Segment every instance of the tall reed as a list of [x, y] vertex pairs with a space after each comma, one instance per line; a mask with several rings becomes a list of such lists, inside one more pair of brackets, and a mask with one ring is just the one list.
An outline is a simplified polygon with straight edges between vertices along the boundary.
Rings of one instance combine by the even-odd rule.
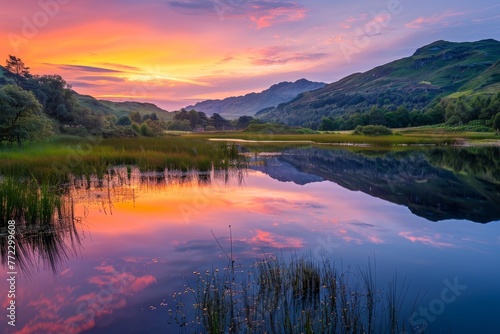
[[[19, 267], [23, 273], [29, 275], [32, 269], [40, 263], [54, 272], [58, 271], [60, 265], [68, 256], [68, 252], [76, 252], [76, 247], [79, 243], [79, 238], [75, 223], [75, 218], [73, 212], [73, 205], [71, 201], [65, 200], [55, 187], [46, 182], [41, 184], [33, 179], [23, 179], [7, 177], [0, 180], [0, 230], [6, 231], [8, 221], [15, 220], [16, 259]], [[8, 241], [6, 233], [2, 233], [0, 240], [0, 253], [2, 257], [2, 265], [6, 262], [8, 250]]]
[[402, 309], [408, 286], [405, 281], [398, 287], [396, 277], [387, 292], [377, 288], [373, 269], [370, 262], [366, 268], [359, 267], [355, 271], [339, 269], [327, 260], [317, 262], [310, 256], [294, 257], [287, 261], [282, 257], [268, 256], [247, 268], [242, 267], [232, 270], [229, 266], [222, 271], [212, 270], [204, 273], [196, 272], [196, 283], [192, 289], [190, 285], [185, 293], [192, 293], [194, 309], [185, 306], [190, 304], [179, 303], [179, 294], [175, 294], [176, 311], [170, 310], [171, 319], [183, 320], [183, 327], [187, 332], [210, 333], [339, 333], [345, 334], [364, 333], [397, 333], [405, 328], [406, 321], [402, 320], [400, 310]]

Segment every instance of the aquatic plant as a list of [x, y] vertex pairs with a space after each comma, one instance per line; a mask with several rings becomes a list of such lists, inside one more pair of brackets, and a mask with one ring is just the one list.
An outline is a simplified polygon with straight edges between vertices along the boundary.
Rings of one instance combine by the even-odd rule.
[[[268, 256], [257, 261], [250, 267], [238, 266], [234, 269], [231, 265], [221, 270], [213, 269], [203, 272], [195, 272], [196, 277], [194, 286], [188, 283], [186, 291], [174, 295], [175, 309], [169, 309], [171, 323], [177, 323], [185, 332], [213, 333], [398, 333], [407, 331], [411, 334], [411, 328], [400, 315], [408, 286], [405, 280], [398, 286], [397, 275], [386, 292], [377, 288], [374, 269], [370, 263], [364, 269], [360, 267], [355, 270], [338, 268], [327, 259], [317, 262], [310, 256], [294, 256], [288, 261], [282, 256]], [[189, 297], [185, 294], [192, 294], [193, 303], [185, 302]]]
[[49, 268], [54, 274], [58, 271], [62, 262], [67, 258], [69, 254], [77, 252], [77, 247], [80, 243], [79, 236], [76, 225], [77, 219], [74, 215], [72, 202], [67, 200], [60, 192], [47, 182], [39, 184], [35, 179], [20, 179], [7, 177], [0, 180], [0, 252], [2, 264], [6, 264], [8, 249], [8, 239], [7, 226], [9, 221], [15, 221], [15, 255], [20, 271], [29, 276], [31, 270], [39, 264]]

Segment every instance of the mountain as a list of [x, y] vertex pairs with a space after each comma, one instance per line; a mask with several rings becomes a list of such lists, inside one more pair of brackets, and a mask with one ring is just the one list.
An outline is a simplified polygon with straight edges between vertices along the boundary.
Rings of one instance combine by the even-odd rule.
[[132, 112], [139, 112], [142, 116], [146, 114], [156, 113], [159, 119], [165, 121], [173, 120], [174, 114], [162, 109], [151, 103], [135, 102], [130, 101], [122, 102], [115, 102], [104, 100], [98, 100], [91, 96], [76, 94], [76, 98], [81, 105], [89, 108], [95, 112], [101, 112], [106, 115], [113, 114], [118, 118], [124, 116], [128, 116]]
[[382, 154], [366, 155], [342, 149], [328, 149], [312, 147], [285, 150], [279, 155], [260, 156], [252, 161], [250, 168], [261, 171], [282, 182], [293, 182], [300, 185], [327, 180], [353, 191], [359, 191], [390, 202], [408, 207], [413, 214], [432, 221], [438, 221], [450, 219], [467, 219], [475, 222], [486, 223], [500, 219], [500, 212], [497, 208], [500, 204], [500, 153], [495, 147], [483, 150], [465, 149], [460, 150], [440, 148], [428, 150], [393, 152]]
[[215, 113], [217, 113], [226, 118], [233, 119], [244, 115], [249, 116], [253, 116], [262, 109], [271, 108], [275, 107], [282, 103], [287, 102], [293, 99], [299, 94], [305, 92], [315, 90], [323, 87], [327, 84], [318, 82], [312, 82], [305, 79], [301, 79], [294, 82], [283, 82], [276, 84], [265, 90], [259, 93], [250, 93], [243, 96], [231, 97], [221, 100], [208, 100], [200, 102], [192, 106], [185, 107], [186, 110], [194, 109], [198, 111], [203, 112], [209, 116]]
[[408, 111], [417, 110], [423, 112], [431, 109], [441, 100], [478, 96], [482, 97], [497, 94], [500, 90], [500, 42], [491, 39], [474, 42], [455, 43], [444, 41], [438, 41], [418, 49], [413, 55], [375, 68], [366, 72], [353, 74], [315, 91], [303, 93], [293, 100], [274, 108], [262, 111], [257, 114], [258, 118], [267, 121], [284, 123], [288, 125], [318, 125], [324, 117], [349, 117], [356, 113], [365, 114], [374, 107], [384, 109], [384, 112], [394, 111], [400, 106], [404, 106]]

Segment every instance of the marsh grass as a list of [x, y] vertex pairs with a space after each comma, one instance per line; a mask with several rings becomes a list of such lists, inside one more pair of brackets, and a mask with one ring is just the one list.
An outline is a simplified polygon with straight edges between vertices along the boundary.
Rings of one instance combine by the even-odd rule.
[[235, 144], [215, 143], [200, 139], [183, 137], [133, 138], [111, 138], [103, 139], [62, 136], [53, 139], [49, 142], [29, 145], [22, 148], [0, 148], [0, 175], [25, 177], [30, 176], [38, 180], [47, 179], [54, 181], [67, 181], [69, 175], [96, 175], [102, 178], [111, 166], [123, 165], [137, 166], [143, 171], [161, 171], [166, 169], [185, 171], [191, 170], [208, 171], [212, 169], [226, 169], [240, 163], [237, 149]]
[[[300, 257], [294, 255], [289, 261], [282, 257], [268, 256], [247, 268], [239, 267], [235, 270], [229, 267], [221, 271], [213, 269], [204, 273], [195, 272], [196, 278], [193, 287], [189, 283], [185, 292], [174, 295], [175, 309], [169, 309], [172, 324], [177, 323], [185, 332], [210, 333], [397, 333], [405, 332], [412, 333], [411, 328], [403, 321], [400, 313], [405, 299], [408, 285], [405, 281], [398, 287], [396, 277], [387, 291], [377, 288], [374, 270], [370, 262], [365, 269], [359, 267], [355, 270], [339, 268], [325, 259], [318, 262], [308, 255]], [[192, 304], [186, 303], [187, 294], [191, 294], [194, 300]]]
[[350, 132], [346, 133], [327, 133], [305, 134], [267, 134], [240, 132], [229, 132], [225, 133], [191, 134], [185, 137], [228, 139], [240, 139], [259, 142], [280, 141], [289, 141], [318, 144], [347, 146], [364, 145], [387, 147], [406, 145], [450, 145], [456, 143], [456, 138], [460, 136], [460, 133], [450, 134], [439, 134], [435, 133], [431, 135], [427, 133], [414, 133], [398, 134], [383, 136], [374, 136], [354, 135]]
[[15, 233], [16, 261], [19, 269], [25, 274], [29, 276], [32, 268], [36, 267], [41, 263], [44, 267], [49, 269], [55, 274], [59, 269], [61, 263], [65, 261], [70, 253], [76, 253], [80, 241], [75, 223], [76, 219], [73, 212], [73, 204], [69, 201], [56, 189], [48, 183], [39, 184], [35, 179], [20, 179], [7, 177], [0, 180], [0, 229], [1, 233], [0, 242], [0, 251], [2, 258], [2, 265], [6, 263], [8, 250], [7, 225], [10, 220], [15, 220]]

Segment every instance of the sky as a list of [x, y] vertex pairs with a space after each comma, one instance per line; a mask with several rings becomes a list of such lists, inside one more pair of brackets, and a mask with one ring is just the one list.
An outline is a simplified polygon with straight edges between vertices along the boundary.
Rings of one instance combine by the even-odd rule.
[[11, 2], [0, 13], [0, 49], [4, 58], [14, 54], [22, 59], [34, 74], [59, 74], [79, 93], [110, 100], [151, 102], [170, 111], [207, 99], [215, 99], [261, 91], [278, 82], [293, 81], [303, 78], [330, 83], [355, 72], [362, 72], [396, 59], [411, 55], [419, 47], [440, 40], [461, 42], [492, 38], [500, 40], [500, 5], [497, 0], [466, 1], [462, 0], [423, 1], [401, 0], [308, 0], [107, 0], [27, 0]]

